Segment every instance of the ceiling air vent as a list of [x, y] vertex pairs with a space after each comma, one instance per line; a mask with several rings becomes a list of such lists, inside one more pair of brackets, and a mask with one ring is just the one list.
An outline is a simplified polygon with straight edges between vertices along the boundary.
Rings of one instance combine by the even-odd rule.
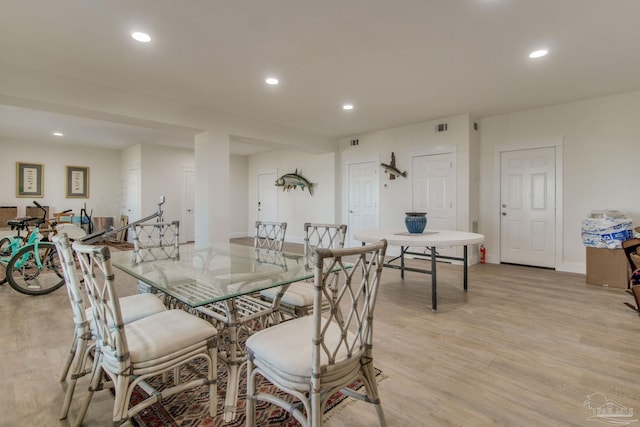
[[355, 146], [359, 145], [359, 140], [357, 139], [353, 139], [351, 140], [350, 141], [350, 146]]
[[435, 130], [437, 132], [443, 132], [448, 130], [448, 124], [446, 123], [441, 123], [436, 125]]

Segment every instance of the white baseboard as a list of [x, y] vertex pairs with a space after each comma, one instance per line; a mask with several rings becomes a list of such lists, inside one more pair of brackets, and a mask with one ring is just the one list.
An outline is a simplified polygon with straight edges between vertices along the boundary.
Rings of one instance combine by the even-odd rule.
[[556, 271], [568, 272], [571, 273], [586, 274], [586, 263], [561, 263], [560, 265], [556, 267]]
[[249, 235], [245, 233], [240, 232], [236, 232], [230, 234], [229, 238], [239, 238], [252, 237], [252, 235]]

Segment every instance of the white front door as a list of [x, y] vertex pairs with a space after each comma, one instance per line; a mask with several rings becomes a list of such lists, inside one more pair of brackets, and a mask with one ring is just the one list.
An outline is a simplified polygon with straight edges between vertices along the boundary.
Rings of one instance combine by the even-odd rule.
[[192, 169], [183, 169], [184, 194], [183, 197], [183, 219], [180, 225], [180, 235], [184, 236], [182, 240], [187, 242], [191, 242], [195, 241], [195, 171]]
[[379, 207], [378, 174], [379, 166], [378, 162], [368, 162], [364, 163], [356, 163], [348, 165], [348, 219], [347, 230], [348, 236], [347, 241], [348, 246], [356, 246], [361, 244], [361, 242], [354, 240], [352, 236], [358, 231], [376, 229], [379, 227]]
[[261, 221], [277, 221], [277, 188], [275, 185], [276, 177], [276, 173], [266, 173], [264, 174], [258, 174], [258, 191], [257, 214], [257, 219]]
[[[427, 213], [427, 229], [446, 230], [456, 230], [456, 208], [455, 203], [456, 197], [455, 190], [456, 186], [455, 159], [454, 153], [437, 154], [412, 157], [412, 203], [414, 211]], [[452, 248], [439, 248], [438, 252], [442, 255], [454, 255]]]
[[501, 229], [501, 262], [535, 266], [555, 268], [555, 208], [556, 178], [555, 173], [556, 161], [554, 147], [502, 152], [501, 156], [501, 203], [500, 207]]

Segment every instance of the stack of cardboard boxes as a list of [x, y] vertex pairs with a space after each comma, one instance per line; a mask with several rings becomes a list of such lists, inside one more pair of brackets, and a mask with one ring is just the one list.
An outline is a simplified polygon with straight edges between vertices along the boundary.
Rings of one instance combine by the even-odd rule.
[[583, 221], [582, 230], [583, 243], [586, 247], [586, 282], [590, 284], [607, 286], [626, 289], [629, 285], [629, 268], [627, 258], [624, 251], [621, 247], [622, 242], [633, 237], [632, 221], [623, 214], [617, 211], [594, 211], [589, 218]]

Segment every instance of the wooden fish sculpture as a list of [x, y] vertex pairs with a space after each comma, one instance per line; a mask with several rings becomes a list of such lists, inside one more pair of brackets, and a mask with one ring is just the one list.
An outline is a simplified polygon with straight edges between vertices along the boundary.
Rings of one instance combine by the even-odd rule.
[[313, 184], [301, 175], [299, 174], [297, 168], [294, 173], [288, 173], [283, 175], [275, 181], [275, 185], [283, 187], [283, 191], [288, 190], [294, 189], [299, 186], [304, 192], [304, 188], [308, 188], [310, 194], [313, 194], [312, 187], [313, 189]]
[[384, 169], [384, 171], [389, 173], [389, 178], [390, 180], [394, 180], [396, 176], [396, 175], [401, 176], [406, 178], [407, 174], [407, 172], [406, 171], [402, 172], [396, 167], [395, 155], [392, 151], [391, 157], [391, 161], [390, 164], [381, 163], [381, 165]]

